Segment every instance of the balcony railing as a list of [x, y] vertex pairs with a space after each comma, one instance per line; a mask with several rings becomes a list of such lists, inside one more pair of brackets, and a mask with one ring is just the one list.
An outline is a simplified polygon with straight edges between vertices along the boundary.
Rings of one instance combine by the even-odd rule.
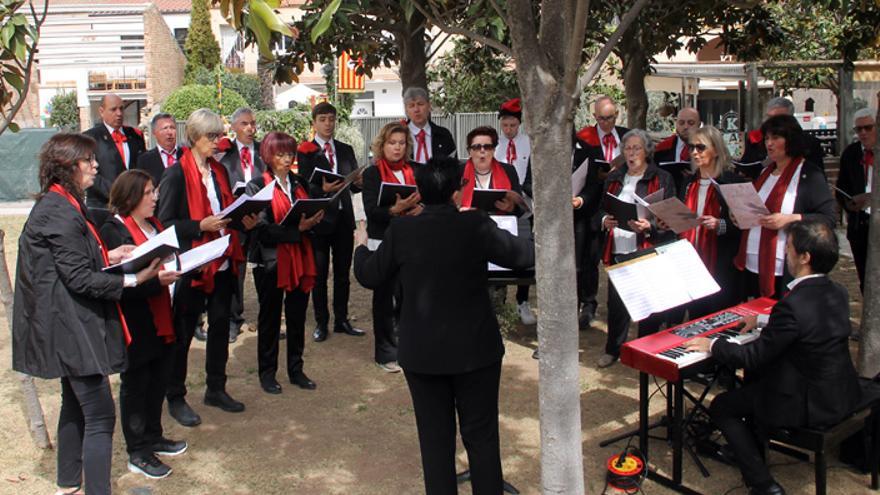
[[121, 74], [117, 73], [89, 72], [89, 91], [141, 91], [146, 90], [146, 76], [142, 73]]

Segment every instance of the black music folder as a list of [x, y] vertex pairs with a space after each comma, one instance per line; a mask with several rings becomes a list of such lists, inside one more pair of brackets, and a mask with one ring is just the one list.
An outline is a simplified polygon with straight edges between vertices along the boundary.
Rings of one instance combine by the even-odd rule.
[[639, 219], [637, 205], [634, 203], [629, 203], [620, 199], [609, 192], [606, 192], [604, 203], [606, 214], [613, 216], [618, 223], [618, 227], [628, 231], [632, 231], [628, 224], [628, 220], [635, 220]]
[[394, 205], [397, 199], [395, 195], [399, 195], [401, 199], [405, 199], [413, 194], [417, 192], [417, 187], [413, 185], [382, 182], [380, 186], [378, 202], [378, 207], [389, 207]]
[[231, 220], [227, 227], [238, 230], [244, 230], [244, 226], [241, 220], [246, 216], [260, 212], [270, 204], [272, 199], [275, 183], [275, 179], [253, 195], [244, 194], [239, 197], [230, 205], [218, 214], [221, 218]]
[[153, 237], [135, 248], [132, 252], [130, 257], [120, 263], [103, 268], [102, 270], [110, 273], [127, 274], [134, 274], [150, 265], [154, 259], [158, 258], [163, 260], [178, 252], [179, 246], [175, 226], [172, 226]]
[[498, 210], [495, 206], [495, 202], [504, 199], [508, 192], [507, 190], [493, 189], [474, 189], [472, 198], [471, 207], [480, 209], [489, 212], [494, 212]]
[[668, 162], [658, 162], [657, 164], [661, 169], [665, 170], [670, 173], [674, 176], [679, 176], [684, 173], [690, 172], [691, 168], [691, 163], [684, 161], [670, 161]]
[[758, 178], [764, 167], [763, 161], [749, 162], [748, 163], [742, 162], [732, 161], [735, 171], [741, 175], [752, 179], [753, 180]]
[[332, 202], [334, 198], [317, 198], [313, 199], [310, 198], [306, 199], [297, 199], [293, 204], [291, 208], [279, 224], [286, 226], [296, 225], [304, 213], [306, 218], [311, 217], [319, 212], [328, 208]]
[[321, 168], [315, 167], [310, 177], [309, 178], [309, 182], [317, 186], [322, 186], [324, 178], [329, 183], [336, 182], [340, 180], [345, 180], [346, 177], [336, 173]]
[[232, 188], [232, 192], [234, 197], [238, 197], [245, 193], [247, 183], [242, 181], [237, 181]]

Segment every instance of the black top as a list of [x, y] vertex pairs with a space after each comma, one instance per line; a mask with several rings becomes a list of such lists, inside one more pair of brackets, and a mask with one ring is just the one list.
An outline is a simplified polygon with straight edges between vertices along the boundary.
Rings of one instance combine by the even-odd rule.
[[[635, 192], [639, 197], [643, 197], [649, 194], [648, 189], [649, 184], [656, 175], [658, 177], [659, 187], [664, 190], [664, 199], [671, 197], [676, 196], [676, 192], [674, 182], [671, 175], [667, 172], [658, 168], [655, 164], [649, 163], [646, 168], [641, 179], [637, 182]], [[643, 241], [643, 236], [647, 235], [648, 240], [655, 245], [676, 239], [675, 233], [670, 230], [663, 230], [656, 226], [655, 222], [652, 222], [651, 230], [645, 234], [641, 234], [637, 237], [639, 242]], [[602, 197], [606, 196], [612, 183], [619, 183], [622, 191], [624, 178], [628, 170], [628, 165], [625, 163], [617, 169], [612, 169], [607, 176], [603, 190]], [[603, 201], [599, 214], [600, 218], [605, 215]], [[606, 243], [608, 234], [606, 232]]]
[[[509, 164], [499, 162], [508, 178], [511, 185], [510, 190], [522, 196], [523, 192], [522, 188], [518, 180], [518, 175], [515, 168]], [[510, 214], [521, 216], [525, 214], [526, 210], [516, 203], [514, 210]], [[468, 161], [464, 161], [460, 163], [463, 172]], [[490, 183], [490, 188], [494, 189], [496, 188], [494, 179]]]
[[[237, 182], [245, 182], [245, 177], [241, 167], [241, 161], [237, 141], [234, 139], [230, 139], [231, 146], [221, 157], [220, 162], [226, 169], [229, 175], [230, 181], [230, 188], [234, 189]], [[252, 161], [253, 165], [252, 178], [262, 174], [265, 170], [265, 166], [260, 157], [260, 143], [254, 139]]]
[[[319, 235], [328, 235], [335, 231], [337, 222], [342, 222], [351, 230], [355, 229], [355, 224], [351, 194], [345, 192], [339, 197], [343, 208], [339, 209], [338, 204], [333, 204], [326, 210], [323, 220], [314, 228], [314, 232]], [[353, 149], [350, 145], [334, 139], [333, 144], [335, 151], [334, 158], [337, 169], [336, 173], [345, 176], [357, 169], [358, 165]], [[315, 168], [333, 171], [322, 149], [309, 154], [297, 153], [298, 167], [299, 174], [306, 179], [310, 178]], [[335, 193], [325, 193], [320, 185], [310, 184], [308, 189], [310, 197], [316, 198], [329, 197]], [[354, 194], [361, 190], [353, 185], [349, 188]], [[320, 146], [317, 142], [313, 140], [316, 146]]]
[[126, 137], [129, 153], [129, 159], [128, 168], [124, 163], [106, 125], [102, 121], [82, 134], [88, 135], [96, 141], [96, 149], [95, 153], [98, 164], [98, 170], [93, 184], [86, 192], [87, 199], [86, 204], [90, 207], [107, 208], [110, 189], [117, 176], [130, 168], [135, 168], [140, 154], [145, 151], [145, 144], [142, 135], [132, 127], [122, 125], [122, 131]]
[[[138, 157], [136, 168], [143, 170], [149, 173], [153, 179], [154, 185], [158, 187], [165, 170], [165, 158], [160, 151], [160, 147], [155, 147], [145, 152]], [[177, 147], [175, 155], [176, 163], [178, 162], [183, 153], [182, 147]]]
[[[363, 188], [362, 197], [367, 223], [367, 230], [369, 238], [381, 240], [384, 236], [385, 231], [393, 218], [390, 212], [390, 207], [378, 207], [379, 192], [382, 181], [380, 172], [377, 166], [373, 165], [366, 168], [363, 173]], [[421, 165], [416, 162], [407, 162], [414, 170]]]
[[[250, 244], [248, 251], [248, 261], [260, 265], [269, 265], [276, 260], [276, 248], [278, 244], [286, 243], [293, 244], [301, 241], [302, 235], [298, 227], [299, 218], [295, 223], [287, 225], [280, 225], [275, 223], [271, 204], [259, 213], [259, 222], [249, 233]], [[246, 187], [246, 193], [252, 195], [256, 193], [267, 185], [262, 174], [253, 178]], [[309, 184], [305, 178], [290, 172], [288, 178], [292, 193], [297, 185], [308, 191]]]
[[[681, 140], [676, 133], [671, 140], [671, 147], [658, 150], [656, 148], [653, 158], [653, 163], [657, 164], [667, 162], [680, 162], [680, 156], [676, 156], [676, 150]], [[673, 168], [668, 170], [673, 177], [677, 191], [681, 190], [686, 182], [692, 174], [690, 173], [690, 169], [682, 170], [679, 168]], [[663, 166], [659, 168], [666, 170]], [[688, 144], [684, 143], [685, 147]]]
[[57, 378], [67, 376], [110, 375], [124, 370], [126, 366], [125, 342], [116, 304], [123, 294], [123, 276], [101, 272], [104, 265], [100, 247], [88, 229], [84, 217], [63, 197], [55, 193], [47, 193], [34, 206], [25, 224], [19, 240], [12, 323], [13, 345], [13, 369], [40, 378]]
[[372, 254], [364, 245], [355, 250], [354, 269], [357, 280], [367, 288], [375, 288], [396, 278], [402, 286], [400, 306], [398, 361], [406, 371], [433, 374], [461, 374], [497, 363], [503, 357], [504, 349], [487, 285], [487, 261], [514, 269], [524, 269], [534, 265], [534, 248], [528, 239], [518, 238], [498, 228], [484, 211], [458, 212], [454, 205], [427, 205], [419, 216], [401, 217], [391, 224], [379, 249]]
[[[434, 123], [433, 121], [429, 120], [431, 132], [431, 157], [453, 157], [457, 156], [457, 148], [452, 133], [446, 128]], [[414, 157], [417, 150], [417, 143], [413, 137], [414, 144], [413, 155]]]
[[[856, 141], [845, 148], [840, 159], [840, 168], [836, 186], [851, 196], [864, 193], [866, 186], [865, 168], [862, 163], [863, 151], [861, 143]], [[867, 228], [869, 215], [865, 211], [853, 212], [842, 208], [847, 214], [847, 235], [851, 237], [862, 228]], [[837, 191], [836, 196], [841, 205], [845, 204], [846, 198]], [[875, 164], [880, 162], [875, 157]]]
[[[166, 353], [171, 349], [173, 344], [166, 344], [164, 340], [158, 336], [148, 299], [169, 288], [160, 284], [158, 277], [154, 277], [145, 283], [134, 287], [125, 288], [122, 294], [121, 305], [131, 336], [132, 340], [128, 348], [129, 362], [129, 368], [135, 368]], [[117, 217], [113, 216], [106, 221], [101, 228], [101, 236], [110, 250], [125, 244], [135, 244], [134, 240], [127, 228]]]
[[848, 294], [845, 288], [826, 277], [804, 279], [774, 306], [769, 322], [757, 340], [742, 346], [723, 340], [715, 341], [712, 350], [713, 356], [725, 365], [745, 369], [757, 378], [758, 393], [755, 418], [763, 424], [773, 427], [822, 426], [834, 424], [849, 414], [859, 401], [860, 388], [849, 350], [850, 323]]

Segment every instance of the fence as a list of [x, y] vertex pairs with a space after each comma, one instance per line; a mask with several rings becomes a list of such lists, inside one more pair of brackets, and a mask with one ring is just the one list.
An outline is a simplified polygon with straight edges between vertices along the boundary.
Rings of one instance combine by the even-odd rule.
[[16, 133], [8, 131], [0, 135], [0, 190], [0, 201], [13, 201], [29, 199], [32, 194], [39, 192], [39, 184], [38, 171], [39, 167], [38, 154], [41, 147], [53, 135], [59, 131], [55, 128], [25, 128]]

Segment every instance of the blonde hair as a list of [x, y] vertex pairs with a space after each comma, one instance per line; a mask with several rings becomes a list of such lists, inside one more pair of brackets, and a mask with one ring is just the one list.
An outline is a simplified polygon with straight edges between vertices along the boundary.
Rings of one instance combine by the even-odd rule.
[[[712, 148], [715, 153], [715, 163], [711, 173], [712, 177], [718, 177], [723, 172], [730, 167], [731, 159], [728, 149], [719, 130], [713, 126], [707, 125], [697, 129], [691, 130], [689, 138], [691, 142], [698, 142]], [[697, 171], [693, 161], [691, 167], [693, 171]]]
[[202, 137], [212, 133], [224, 134], [224, 126], [223, 121], [219, 115], [206, 108], [201, 108], [191, 113], [186, 122], [185, 132], [185, 136], [191, 147]]
[[384, 159], [384, 145], [393, 133], [404, 133], [406, 137], [406, 143], [405, 160], [412, 155], [413, 145], [412, 137], [408, 126], [400, 122], [390, 122], [384, 126], [374, 138], [371, 144], [371, 150], [374, 160]]

